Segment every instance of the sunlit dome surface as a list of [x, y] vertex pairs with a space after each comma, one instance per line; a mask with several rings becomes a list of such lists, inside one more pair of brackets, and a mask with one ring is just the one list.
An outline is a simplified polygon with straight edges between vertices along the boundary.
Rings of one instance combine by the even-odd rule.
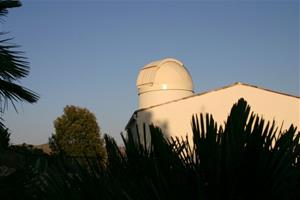
[[181, 62], [175, 59], [169, 58], [159, 60], [151, 63], [143, 67], [139, 73], [136, 84], [138, 89], [139, 94], [152, 91], [165, 90], [180, 90], [189, 91], [193, 92], [193, 84], [191, 76], [188, 71]]

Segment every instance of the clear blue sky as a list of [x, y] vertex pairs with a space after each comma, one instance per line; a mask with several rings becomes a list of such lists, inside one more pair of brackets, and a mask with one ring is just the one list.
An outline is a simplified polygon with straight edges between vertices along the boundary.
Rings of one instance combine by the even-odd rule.
[[31, 74], [26, 78], [21, 80], [21, 84], [39, 93], [41, 97], [37, 104], [17, 104], [18, 115], [11, 105], [4, 115], [5, 123], [11, 131], [13, 143], [29, 143], [38, 144], [47, 142], [53, 130], [53, 121], [62, 114], [65, 105], [71, 104], [88, 108], [95, 114], [103, 133], [108, 133], [120, 141], [119, 135], [137, 106], [138, 98], [135, 83], [139, 68], [151, 61], [167, 57], [173, 57], [182, 61], [191, 73], [195, 85], [196, 93], [224, 86], [239, 81], [299, 96], [299, 1], [220, 1], [178, 2], [166, 1], [145, 2], [135, 1], [120, 2], [81, 1], [23, 1], [23, 6], [11, 10], [5, 22], [1, 26], [1, 30], [10, 31], [9, 36], [15, 37], [14, 42], [20, 45], [31, 64]]

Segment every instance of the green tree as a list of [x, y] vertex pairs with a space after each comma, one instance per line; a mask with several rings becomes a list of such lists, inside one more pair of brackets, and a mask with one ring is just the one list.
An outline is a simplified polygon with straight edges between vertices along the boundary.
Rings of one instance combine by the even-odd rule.
[[62, 116], [57, 118], [54, 122], [55, 132], [49, 139], [49, 144], [51, 149], [54, 154], [59, 153], [71, 156], [100, 156], [104, 157], [105, 154], [104, 141], [101, 137], [100, 129], [97, 123], [95, 115], [85, 108], [81, 108], [73, 105], [69, 105], [64, 108], [64, 113]]

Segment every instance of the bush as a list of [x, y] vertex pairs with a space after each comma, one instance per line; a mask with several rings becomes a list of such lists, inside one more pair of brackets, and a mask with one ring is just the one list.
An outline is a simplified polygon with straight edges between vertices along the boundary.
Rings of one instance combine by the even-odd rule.
[[163, 133], [157, 128], [150, 125], [151, 141], [146, 147], [147, 141], [136, 141], [129, 129], [127, 135], [123, 137], [125, 152], [121, 151], [113, 138], [105, 135], [107, 154], [107, 165], [103, 166], [94, 158], [84, 157], [88, 166], [80, 164], [77, 158], [61, 156], [48, 157], [47, 164], [43, 171], [39, 170], [37, 174], [30, 174], [31, 178], [29, 182], [23, 182], [25, 188], [31, 188], [25, 194], [33, 199], [151, 199], [237, 199], [241, 200], [256, 199], [288, 199], [295, 200], [300, 198], [300, 193], [298, 189], [300, 185], [299, 144], [300, 135], [293, 126], [284, 131], [278, 131], [274, 123], [267, 122], [250, 112], [250, 108], [242, 98], [232, 109], [224, 128], [218, 127], [212, 116], [201, 114], [193, 117], [192, 121], [193, 137], [192, 144], [187, 140], [176, 138], [165, 139]]

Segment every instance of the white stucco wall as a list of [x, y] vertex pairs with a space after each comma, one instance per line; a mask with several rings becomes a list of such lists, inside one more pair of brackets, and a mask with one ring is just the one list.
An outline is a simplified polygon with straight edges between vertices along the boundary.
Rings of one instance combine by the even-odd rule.
[[172, 101], [178, 99], [180, 99], [184, 97], [191, 96], [193, 95], [193, 92], [185, 90], [165, 90], [167, 91], [162, 90], [159, 90], [155, 91], [144, 93], [140, 95], [139, 96], [139, 108], [145, 108], [150, 107], [150, 106], [159, 104], [163, 102]]
[[283, 122], [283, 129], [287, 129], [292, 124], [293, 124], [300, 128], [300, 98], [269, 91], [244, 84], [235, 84], [225, 88], [197, 95], [191, 97], [141, 110], [136, 112], [136, 121], [140, 130], [142, 130], [143, 123], [150, 124], [152, 123], [157, 126], [161, 127], [165, 133], [171, 136], [185, 136], [188, 134], [190, 139], [192, 134], [191, 121], [193, 114], [206, 113], [211, 113], [219, 125], [223, 124], [227, 117], [233, 104], [237, 102], [239, 98], [244, 98], [251, 107], [251, 111], [255, 112], [264, 118], [265, 120], [276, 121], [276, 125], [280, 127]]

